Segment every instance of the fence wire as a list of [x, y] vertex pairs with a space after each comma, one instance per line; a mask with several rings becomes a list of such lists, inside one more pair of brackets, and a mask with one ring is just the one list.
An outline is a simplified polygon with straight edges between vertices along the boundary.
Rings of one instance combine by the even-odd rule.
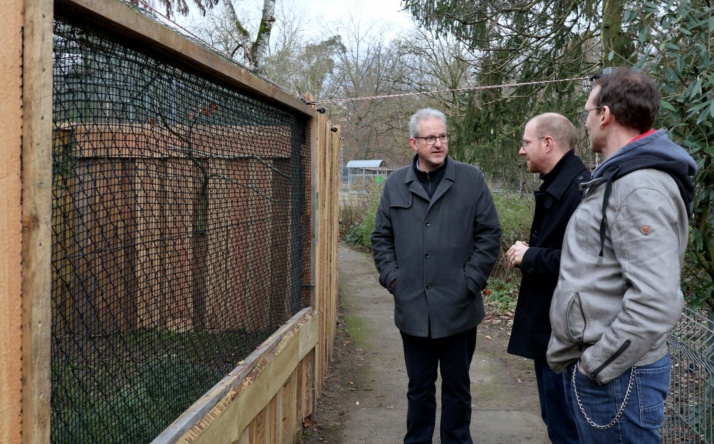
[[197, 70], [134, 42], [101, 33], [86, 20], [71, 21], [59, 14], [54, 23], [53, 185], [52, 390], [51, 442], [56, 443], [148, 443], [301, 308], [309, 305], [308, 211], [310, 150], [306, 144], [307, 118], [244, 94], [232, 86], [203, 77]]
[[714, 442], [714, 320], [686, 308], [678, 324], [667, 339], [672, 361], [670, 391], [666, 404], [666, 419], [662, 432], [662, 442], [668, 444], [680, 443], [693, 444], [705, 444]]

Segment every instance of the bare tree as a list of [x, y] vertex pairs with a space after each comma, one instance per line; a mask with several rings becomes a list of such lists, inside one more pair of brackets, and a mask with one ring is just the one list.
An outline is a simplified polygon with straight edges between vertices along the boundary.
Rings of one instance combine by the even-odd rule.
[[[188, 15], [190, 11], [189, 4], [184, 0], [158, 0], [159, 3], [165, 7], [166, 14], [169, 18], [174, 11], [184, 16]], [[207, 10], [212, 8], [218, 4], [219, 0], [193, 0], [193, 5], [198, 8], [199, 12], [203, 15], [205, 15]], [[137, 6], [141, 4], [143, 0], [129, 0], [130, 3]]]
[[223, 0], [225, 7], [225, 11], [228, 16], [229, 21], [234, 24], [235, 36], [236, 42], [234, 47], [230, 52], [231, 57], [235, 56], [236, 52], [242, 51], [244, 63], [248, 68], [257, 73], [261, 72], [263, 62], [266, 56], [274, 22], [275, 6], [276, 0], [264, 0], [260, 23], [255, 34], [255, 39], [251, 41], [250, 33], [237, 15], [233, 4], [233, 0]]
[[331, 116], [342, 123], [343, 146], [345, 159], [384, 159], [393, 164], [402, 164], [409, 155], [407, 131], [404, 122], [414, 107], [404, 104], [413, 98], [393, 99], [389, 97], [397, 92], [408, 72], [400, 59], [401, 43], [397, 38], [388, 43], [384, 43], [385, 28], [376, 23], [366, 24], [352, 15], [340, 29], [344, 40], [345, 51], [339, 53], [332, 86], [335, 95], [348, 100], [328, 107]]
[[[257, 27], [253, 28], [249, 24], [254, 14], [247, 9], [237, 9], [233, 0], [222, 0], [219, 6], [213, 9], [205, 20], [197, 24], [187, 25], [204, 40], [214, 47], [220, 50], [255, 73], [261, 73], [266, 58], [269, 50], [270, 40], [275, 22], [276, 0], [263, 0], [263, 7]], [[216, 2], [220, 0], [209, 0]]]

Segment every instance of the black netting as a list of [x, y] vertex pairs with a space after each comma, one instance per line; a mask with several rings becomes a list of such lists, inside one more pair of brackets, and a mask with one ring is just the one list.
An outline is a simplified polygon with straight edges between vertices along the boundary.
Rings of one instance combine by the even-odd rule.
[[294, 314], [309, 304], [309, 294], [302, 285], [309, 281], [309, 210], [307, 206], [310, 156], [306, 145], [307, 119], [284, 108], [261, 101], [223, 83], [203, 77], [195, 69], [136, 45], [126, 45], [92, 28], [56, 18], [54, 32], [53, 254], [52, 403], [51, 441], [57, 443], [138, 443], [150, 441]]

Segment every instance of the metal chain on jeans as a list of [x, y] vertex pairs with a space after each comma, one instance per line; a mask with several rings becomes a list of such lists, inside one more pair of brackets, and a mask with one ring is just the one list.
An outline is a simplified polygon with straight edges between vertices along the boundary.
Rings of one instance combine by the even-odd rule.
[[628, 385], [623, 401], [615, 417], [607, 425], [600, 425], [594, 422], [586, 413], [577, 391], [576, 382], [576, 371], [577, 373], [581, 361], [578, 361], [573, 368], [572, 381], [573, 388], [578, 405], [584, 417], [589, 425], [599, 430], [605, 430], [614, 426], [619, 420], [623, 414], [631, 393], [636, 368], [632, 367]]

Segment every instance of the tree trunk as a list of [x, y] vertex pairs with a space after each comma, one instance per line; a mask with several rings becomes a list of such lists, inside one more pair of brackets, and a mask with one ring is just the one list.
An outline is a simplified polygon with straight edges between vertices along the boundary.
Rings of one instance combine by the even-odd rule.
[[253, 62], [253, 72], [260, 73], [267, 53], [270, 37], [275, 19], [274, 15], [275, 11], [275, 0], [264, 0], [261, 22], [254, 42], [252, 45], [251, 54], [251, 58]]
[[622, 28], [623, 14], [626, 7], [625, 0], [604, 0], [603, 5], [602, 38], [603, 45], [602, 62], [604, 67], [611, 66], [631, 66], [634, 52], [634, 46], [630, 38], [624, 34]]

